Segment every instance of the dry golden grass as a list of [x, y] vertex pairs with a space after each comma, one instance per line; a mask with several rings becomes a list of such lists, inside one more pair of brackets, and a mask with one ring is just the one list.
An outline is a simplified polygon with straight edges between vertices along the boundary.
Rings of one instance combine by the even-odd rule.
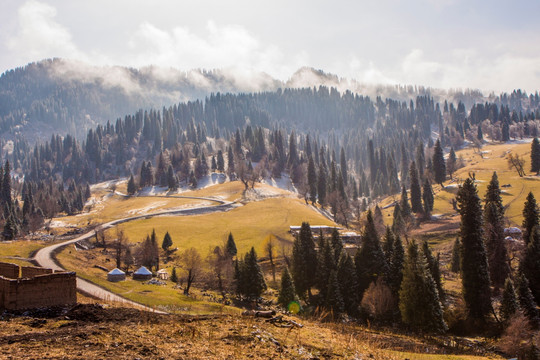
[[14, 263], [20, 265], [34, 265], [30, 262], [30, 258], [33, 254], [33, 253], [45, 245], [46, 243], [42, 241], [24, 240], [17, 240], [13, 241], [0, 241], [0, 262], [7, 262]]

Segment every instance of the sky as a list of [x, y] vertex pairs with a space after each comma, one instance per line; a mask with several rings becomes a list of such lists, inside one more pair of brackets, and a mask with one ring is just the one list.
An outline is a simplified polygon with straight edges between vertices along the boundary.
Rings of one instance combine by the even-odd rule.
[[97, 65], [123, 65], [137, 68], [152, 65], [183, 70], [200, 69], [233, 69], [246, 72], [263, 71], [280, 80], [287, 80], [299, 67], [308, 66], [368, 84], [386, 84], [419, 85], [448, 89], [479, 89], [485, 92], [511, 91], [518, 88], [530, 92], [540, 89], [540, 0], [506, 0], [412, 0], [256, 1], [100, 0], [84, 1], [62, 0], [3, 0], [0, 15], [0, 72], [46, 58], [58, 57], [78, 60]]

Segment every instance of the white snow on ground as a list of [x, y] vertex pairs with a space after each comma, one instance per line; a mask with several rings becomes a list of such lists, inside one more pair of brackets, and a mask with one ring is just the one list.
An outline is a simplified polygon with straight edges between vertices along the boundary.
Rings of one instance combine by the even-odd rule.
[[298, 192], [296, 188], [292, 183], [288, 175], [284, 174], [282, 174], [281, 178], [275, 179], [277, 178], [267, 178], [260, 181], [264, 184], [266, 184], [280, 189], [289, 191], [294, 192]]
[[132, 215], [136, 215], [148, 213], [148, 211], [152, 210], [160, 206], [167, 204], [167, 202], [163, 201], [161, 202], [154, 202], [153, 204], [146, 207], [141, 208], [137, 209], [132, 209], [128, 211], [128, 214]]

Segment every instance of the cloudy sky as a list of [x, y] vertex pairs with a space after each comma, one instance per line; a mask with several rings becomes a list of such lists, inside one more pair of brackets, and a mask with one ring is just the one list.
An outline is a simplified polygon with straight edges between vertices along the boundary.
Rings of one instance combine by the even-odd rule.
[[0, 72], [44, 58], [59, 57], [76, 59], [98, 65], [126, 65], [136, 67], [151, 65], [177, 68], [181, 70], [227, 68], [262, 71], [285, 81], [301, 66], [309, 66], [367, 83], [414, 84], [445, 88], [476, 88], [486, 91], [510, 91], [518, 87], [529, 92], [540, 88], [540, 1], [536, 0], [413, 0], [255, 1], [97, 0], [87, 1], [3, 0], [0, 15]]

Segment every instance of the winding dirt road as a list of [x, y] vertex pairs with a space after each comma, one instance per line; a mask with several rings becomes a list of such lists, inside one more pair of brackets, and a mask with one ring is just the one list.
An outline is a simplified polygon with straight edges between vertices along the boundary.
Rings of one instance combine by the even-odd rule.
[[[230, 202], [212, 198], [174, 196], [176, 197], [217, 202], [218, 205], [205, 206], [183, 209], [171, 210], [119, 219], [105, 223], [86, 233], [73, 239], [42, 248], [35, 254], [34, 259], [40, 266], [58, 271], [66, 271], [60, 265], [55, 258], [55, 254], [66, 246], [95, 236], [95, 231], [111, 228], [119, 224], [140, 219], [166, 215], [196, 215], [227, 210], [233, 207], [234, 202]], [[82, 292], [103, 300], [108, 301], [120, 302], [141, 309], [158, 313], [165, 313], [122, 297], [99, 286], [87, 280], [77, 277], [77, 289]]]

